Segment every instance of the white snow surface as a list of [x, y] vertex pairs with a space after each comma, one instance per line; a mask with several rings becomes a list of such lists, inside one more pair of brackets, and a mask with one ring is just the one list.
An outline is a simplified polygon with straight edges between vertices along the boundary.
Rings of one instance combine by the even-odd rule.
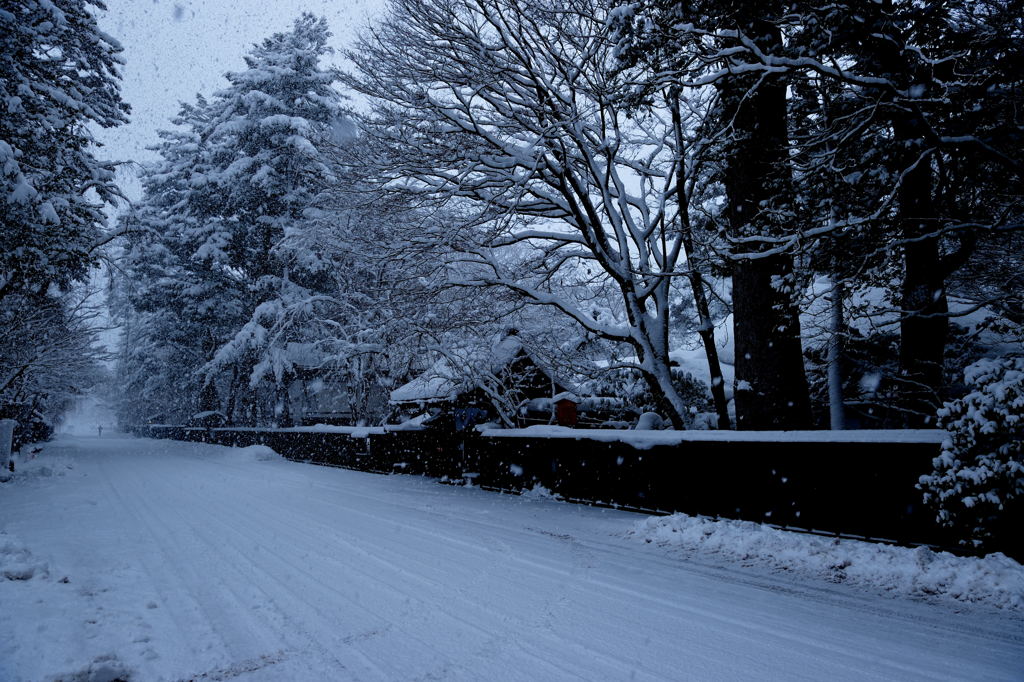
[[1020, 610], [926, 595], [907, 599], [903, 589], [783, 569], [763, 560], [765, 552], [806, 552], [774, 542], [757, 548], [759, 530], [737, 525], [683, 551], [677, 542], [637, 542], [639, 536], [677, 533], [627, 512], [565, 504], [541, 496], [508, 496], [406, 476], [384, 476], [292, 463], [258, 449], [124, 438], [68, 438], [45, 446], [32, 460], [18, 458], [16, 478], [0, 487], [0, 680], [427, 680], [999, 680], [1020, 679], [1024, 666], [1024, 616]]
[[1000, 608], [1024, 610], [1024, 566], [1000, 553], [979, 557], [962, 557], [921, 547], [915, 549], [840, 538], [829, 538], [783, 531], [751, 522], [713, 519], [674, 514], [666, 517], [651, 517], [637, 522], [631, 534], [645, 541], [743, 562], [755, 562], [767, 567], [804, 574], [811, 578], [869, 586], [905, 595], [925, 597], [935, 596], [968, 602], [986, 603]]

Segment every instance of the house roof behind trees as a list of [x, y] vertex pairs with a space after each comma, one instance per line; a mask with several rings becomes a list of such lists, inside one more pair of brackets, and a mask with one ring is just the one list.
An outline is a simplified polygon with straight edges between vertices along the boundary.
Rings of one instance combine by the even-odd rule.
[[448, 402], [465, 392], [478, 387], [482, 381], [495, 378], [505, 371], [522, 371], [514, 364], [521, 360], [531, 365], [556, 384], [558, 391], [565, 390], [551, 375], [549, 371], [538, 363], [525, 349], [521, 340], [514, 332], [501, 337], [486, 350], [478, 348], [450, 350], [429, 369], [416, 378], [391, 392], [390, 399], [391, 404]]

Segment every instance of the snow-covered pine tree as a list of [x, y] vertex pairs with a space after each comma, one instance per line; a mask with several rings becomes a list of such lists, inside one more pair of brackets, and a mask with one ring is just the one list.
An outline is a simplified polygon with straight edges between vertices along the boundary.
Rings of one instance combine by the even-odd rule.
[[[346, 147], [356, 142], [354, 129], [346, 120], [333, 71], [320, 65], [330, 35], [323, 20], [304, 13], [289, 32], [276, 34], [254, 47], [246, 58], [247, 70], [227, 74], [230, 87], [181, 110], [176, 131], [165, 133], [158, 149], [164, 159], [144, 173], [145, 198], [129, 218], [150, 232], [133, 243], [127, 313], [136, 317], [133, 345], [156, 348], [182, 366], [177, 373], [163, 371], [127, 346], [124, 380], [140, 389], [164, 381], [168, 396], [190, 395], [189, 409], [225, 409], [233, 420], [269, 422], [276, 411], [280, 421], [288, 421], [288, 387], [300, 369], [330, 369], [337, 375], [362, 375], [386, 345], [380, 342], [386, 322], [373, 296], [381, 287], [383, 265], [372, 258], [373, 232], [380, 227], [355, 198], [358, 180], [346, 169]], [[153, 406], [146, 410], [181, 417], [180, 408]], [[160, 390], [145, 388], [147, 395], [159, 396]]]
[[159, 133], [162, 141], [153, 148], [162, 158], [142, 169], [143, 199], [122, 216], [120, 228], [129, 233], [123, 259], [115, 274], [110, 305], [123, 330], [117, 371], [124, 398], [118, 414], [126, 425], [157, 421], [179, 422], [201, 408], [197, 401], [202, 383], [197, 371], [209, 358], [216, 348], [230, 338], [241, 322], [240, 284], [229, 270], [194, 255], [206, 245], [225, 238], [217, 229], [218, 223], [205, 223], [190, 210], [192, 198], [191, 176], [200, 169], [201, 132], [209, 122], [209, 104], [201, 95], [195, 104], [184, 104], [174, 121], [176, 129]]
[[84, 276], [95, 261], [105, 222], [102, 205], [120, 195], [114, 181], [114, 165], [94, 157], [94, 139], [88, 126], [112, 127], [126, 122], [129, 108], [122, 100], [119, 87], [120, 45], [97, 27], [94, 10], [106, 9], [100, 0], [11, 0], [0, 5], [0, 222], [0, 296], [16, 289], [41, 290], [52, 284], [63, 286]]
[[254, 47], [246, 57], [247, 70], [227, 74], [230, 86], [213, 97], [211, 121], [201, 135], [202, 171], [193, 175], [191, 208], [202, 229], [215, 228], [220, 237], [206, 240], [194, 257], [230, 270], [245, 287], [245, 314], [248, 319], [230, 340], [218, 348], [206, 368], [208, 380], [227, 368], [238, 367], [252, 388], [267, 380], [287, 410], [286, 387], [294, 373], [294, 344], [314, 344], [331, 324], [335, 289], [332, 277], [333, 263], [318, 246], [313, 227], [322, 215], [317, 206], [323, 191], [337, 180], [336, 165], [330, 153], [337, 145], [344, 122], [341, 94], [333, 87], [337, 73], [321, 65], [320, 59], [330, 52], [327, 22], [308, 13], [297, 19], [291, 31], [275, 34]]

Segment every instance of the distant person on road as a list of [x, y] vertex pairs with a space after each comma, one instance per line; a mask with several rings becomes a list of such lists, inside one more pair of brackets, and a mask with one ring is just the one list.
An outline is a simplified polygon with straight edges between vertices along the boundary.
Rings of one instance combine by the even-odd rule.
[[102, 437], [103, 427], [102, 425], [98, 425], [98, 436], [101, 437]]

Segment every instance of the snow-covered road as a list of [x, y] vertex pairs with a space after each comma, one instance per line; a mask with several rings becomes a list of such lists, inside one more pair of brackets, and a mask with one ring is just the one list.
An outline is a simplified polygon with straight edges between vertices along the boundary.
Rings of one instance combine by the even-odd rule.
[[26, 469], [34, 473], [0, 486], [0, 578], [0, 680], [130, 678], [134, 680], [805, 680], [1024, 679], [1024, 621], [1020, 613], [978, 606], [914, 601], [707, 558], [695, 558], [625, 537], [638, 515], [446, 486], [410, 476], [381, 476], [272, 460], [261, 462], [215, 446], [117, 438], [81, 438], [51, 443]]

